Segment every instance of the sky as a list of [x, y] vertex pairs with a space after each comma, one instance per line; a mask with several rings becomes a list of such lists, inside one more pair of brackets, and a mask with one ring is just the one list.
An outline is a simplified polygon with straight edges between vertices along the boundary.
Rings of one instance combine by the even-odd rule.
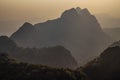
[[63, 12], [68, 9], [75, 7], [88, 8], [91, 13], [94, 14], [105, 14], [110, 15], [117, 18], [120, 18], [120, 0], [0, 0], [0, 35], [10, 35], [14, 32], [25, 22], [29, 22], [33, 24], [46, 21], [46, 20], [50, 19], [54, 19], [60, 16], [62, 12]]

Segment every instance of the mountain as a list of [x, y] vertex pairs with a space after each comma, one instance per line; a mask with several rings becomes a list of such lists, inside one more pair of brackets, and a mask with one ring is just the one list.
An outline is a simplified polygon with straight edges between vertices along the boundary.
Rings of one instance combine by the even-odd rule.
[[37, 48], [46, 47], [60, 45], [61, 45], [70, 50], [72, 54], [78, 62], [81, 65], [90, 60], [94, 57], [96, 57], [99, 53], [103, 51], [111, 40], [108, 35], [105, 34], [102, 30], [100, 25], [95, 17], [85, 8], [86, 9], [80, 9], [78, 6], [77, 8], [73, 8], [65, 11], [62, 13], [61, 17], [58, 18], [53, 20], [49, 20], [43, 23], [40, 23], [33, 25], [27, 22], [23, 24], [23, 26], [14, 33], [12, 34], [10, 38], [15, 41], [18, 45], [18, 46], [27, 47], [32, 47], [30, 48], [37, 47]]
[[40, 65], [30, 64], [17, 61], [16, 60], [9, 57], [10, 56], [4, 53], [0, 53], [0, 80], [88, 80], [86, 76], [83, 72], [79, 71], [73, 70], [62, 68], [54, 68], [46, 66]]
[[[114, 40], [120, 40], [120, 35], [119, 37], [120, 31], [120, 27], [116, 27], [118, 28], [104, 28], [104, 32], [111, 36]], [[114, 26], [113, 25], [113, 27], [114, 27]]]
[[120, 75], [119, 77], [120, 73], [120, 46], [117, 45], [119, 45], [118, 42], [116, 42], [114, 43], [102, 53], [101, 54], [99, 57], [91, 61], [83, 67], [83, 70], [88, 76], [91, 80], [120, 80]]
[[33, 48], [25, 48], [19, 47], [9, 38], [5, 36], [1, 36], [0, 39], [0, 52], [3, 53], [7, 53], [12, 57], [20, 61], [25, 62], [26, 62], [34, 64], [41, 64], [50, 66], [54, 67], [65, 68], [69, 68], [73, 69], [77, 67], [77, 63], [73, 56], [71, 55], [70, 51], [66, 49], [62, 46], [58, 46], [45, 48], [39, 48], [41, 49]]

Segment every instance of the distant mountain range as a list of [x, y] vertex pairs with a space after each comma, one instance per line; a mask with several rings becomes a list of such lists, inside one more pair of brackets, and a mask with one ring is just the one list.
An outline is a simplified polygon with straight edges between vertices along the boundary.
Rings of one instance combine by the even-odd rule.
[[9, 56], [19, 61], [30, 63], [35, 64], [40, 64], [49, 66], [53, 67], [64, 68], [69, 68], [73, 69], [77, 67], [78, 63], [77, 65], [77, 62], [68, 50], [61, 46], [50, 47], [46, 48], [36, 49], [38, 48], [26, 48], [18, 47], [14, 41], [13, 41], [9, 38], [5, 36], [1, 36], [0, 39], [0, 53], [8, 53]]
[[49, 20], [43, 23], [40, 23], [33, 25], [27, 22], [23, 24], [23, 26], [19, 28], [16, 32], [12, 34], [10, 38], [16, 42], [18, 46], [25, 47], [29, 47], [34, 48], [34, 47], [38, 48], [52, 46], [61, 45], [70, 50], [72, 54], [78, 62], [80, 64], [82, 64], [90, 60], [94, 57], [95, 57], [106, 48], [111, 40], [111, 38], [103, 32], [100, 25], [95, 17], [85, 8], [86, 9], [80, 9], [78, 6], [77, 8], [73, 8], [65, 11], [65, 12], [62, 13], [61, 17], [54, 20]]

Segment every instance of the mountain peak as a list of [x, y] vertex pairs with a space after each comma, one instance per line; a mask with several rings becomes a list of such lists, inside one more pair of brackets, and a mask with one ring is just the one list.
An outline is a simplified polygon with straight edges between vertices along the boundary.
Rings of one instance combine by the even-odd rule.
[[87, 8], [82, 9], [79, 7], [75, 7], [77, 8], [72, 8], [68, 10], [67, 10], [64, 12], [63, 13], [61, 17], [74, 17], [72, 16], [76, 17], [74, 16], [78, 17], [78, 15], [86, 15], [84, 16], [88, 15], [92, 15], [91, 14]]
[[81, 13], [82, 11], [82, 14], [87, 15], [91, 15], [91, 14], [87, 8], [83, 8], [85, 9], [82, 9]]
[[22, 25], [25, 26], [33, 26], [31, 23], [27, 22], [26, 22]]
[[[34, 27], [31, 23], [27, 22], [26, 22], [18, 29], [19, 30], [15, 32], [11, 35], [11, 39], [13, 39], [13, 37], [17, 34], [19, 38], [22, 34], [26, 35], [28, 32], [30, 35], [30, 32], [33, 32]], [[23, 37], [23, 36], [22, 35], [22, 37]]]
[[20, 30], [28, 30], [34, 27], [33, 26], [31, 23], [27, 22], [25, 22], [22, 26], [21, 28], [20, 26]]
[[81, 14], [81, 10], [83, 10], [79, 7], [77, 7], [76, 10], [78, 13], [79, 14]]
[[61, 17], [68, 17], [77, 16], [78, 14], [75, 8], [71, 8], [73, 9], [66, 10], [65, 13], [64, 11]]
[[81, 10], [79, 11], [83, 10], [79, 7], [76, 7], [76, 10]]

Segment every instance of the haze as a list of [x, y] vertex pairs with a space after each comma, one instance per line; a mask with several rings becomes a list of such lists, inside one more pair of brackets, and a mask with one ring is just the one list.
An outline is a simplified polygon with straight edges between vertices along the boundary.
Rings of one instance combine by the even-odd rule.
[[120, 11], [119, 6], [120, 0], [0, 0], [0, 35], [9, 35], [17, 30], [23, 23], [27, 21], [33, 23], [33, 24], [36, 23], [45, 21], [49, 19], [53, 19], [59, 17], [63, 11], [70, 8], [79, 6], [79, 7], [83, 8], [87, 8], [89, 9], [91, 13], [96, 14], [105, 14], [110, 15], [114, 17], [120, 18]]

